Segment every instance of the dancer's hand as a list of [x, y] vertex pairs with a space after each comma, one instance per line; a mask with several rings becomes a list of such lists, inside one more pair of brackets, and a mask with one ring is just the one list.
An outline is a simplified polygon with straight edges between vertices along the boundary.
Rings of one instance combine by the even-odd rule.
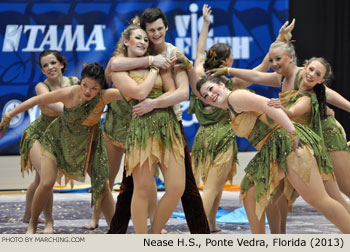
[[211, 11], [212, 13], [211, 7], [208, 6], [208, 4], [204, 4], [202, 9], [203, 17], [204, 22], [209, 23], [210, 23], [210, 19]]
[[0, 136], [2, 136], [3, 132], [7, 133], [8, 129], [10, 125], [11, 117], [6, 116], [6, 114], [3, 114], [2, 121], [1, 119], [0, 126], [0, 134], [1, 134]]
[[224, 75], [228, 75], [228, 73], [229, 67], [222, 67], [218, 68], [215, 68], [208, 71], [206, 73], [211, 76], [218, 77]]
[[151, 110], [155, 109], [156, 103], [155, 105], [155, 101], [156, 100], [147, 98], [145, 99], [136, 105], [133, 106], [133, 117], [137, 118], [147, 113], [153, 111]]
[[295, 152], [297, 157], [301, 157], [300, 156], [298, 152], [298, 148], [301, 147], [302, 147], [302, 145], [300, 141], [300, 136], [299, 136], [297, 131], [295, 130], [291, 132], [289, 132], [289, 134], [290, 138], [292, 147], [294, 151]]
[[149, 56], [154, 58], [151, 59], [153, 59], [151, 63], [152, 65], [165, 70], [170, 68], [174, 62], [175, 60], [175, 58], [171, 58], [171, 59], [165, 57], [164, 55], [160, 54], [155, 56]]
[[277, 41], [289, 41], [292, 37], [291, 31], [294, 29], [295, 21], [295, 19], [294, 18], [290, 24], [289, 25], [289, 21], [286, 21], [281, 28], [280, 27], [278, 38], [277, 36]]
[[176, 54], [177, 64], [174, 66], [179, 67], [186, 70], [191, 70], [193, 67], [193, 62], [187, 58], [184, 54], [180, 52], [176, 52]]
[[281, 103], [280, 100], [281, 99], [276, 98], [272, 98], [268, 100], [268, 106], [276, 108], [282, 108], [282, 109], [284, 108]]

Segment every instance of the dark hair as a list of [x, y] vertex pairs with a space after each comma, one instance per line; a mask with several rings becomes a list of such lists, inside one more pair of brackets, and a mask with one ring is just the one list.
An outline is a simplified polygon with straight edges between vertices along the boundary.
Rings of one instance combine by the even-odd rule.
[[41, 52], [38, 58], [39, 62], [40, 69], [41, 67], [42, 69], [41, 60], [42, 58], [48, 55], [53, 54], [56, 58], [63, 66], [62, 70], [62, 74], [66, 71], [67, 67], [67, 62], [64, 56], [63, 56], [56, 50], [50, 50], [48, 49]]
[[318, 100], [321, 120], [322, 118], [323, 120], [326, 116], [326, 112], [327, 106], [326, 98], [325, 85], [330, 85], [331, 80], [333, 76], [332, 70], [330, 65], [328, 61], [321, 57], [313, 57], [312, 59], [306, 60], [304, 66], [308, 66], [311, 62], [316, 61], [320, 62], [325, 68], [326, 70], [324, 77], [324, 81], [325, 82], [316, 84], [313, 89], [316, 94]]
[[204, 63], [204, 67], [207, 71], [214, 68], [218, 68], [225, 64], [225, 60], [230, 57], [231, 52], [232, 53], [231, 49], [229, 45], [224, 43], [216, 43], [207, 51], [206, 52], [207, 56]]
[[220, 78], [212, 76], [202, 76], [198, 82], [197, 81], [196, 88], [197, 90], [200, 94], [200, 90], [203, 85], [207, 82], [209, 81], [217, 84], [220, 85], [221, 81]]
[[140, 25], [142, 28], [142, 29], [146, 30], [146, 25], [147, 23], [151, 23], [155, 21], [160, 18], [162, 19], [165, 27], [166, 29], [168, 26], [168, 21], [165, 15], [161, 9], [159, 8], [146, 8], [148, 9], [144, 10], [140, 17]]
[[94, 63], [85, 64], [81, 73], [81, 80], [84, 78], [89, 78], [98, 82], [103, 90], [108, 88], [108, 85], [105, 78], [105, 71], [103, 67], [98, 63], [96, 62], [92, 62]]

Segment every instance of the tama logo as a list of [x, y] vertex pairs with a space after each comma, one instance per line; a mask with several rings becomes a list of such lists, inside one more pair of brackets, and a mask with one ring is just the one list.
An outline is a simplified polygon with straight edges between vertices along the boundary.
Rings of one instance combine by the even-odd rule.
[[[198, 6], [196, 3], [192, 3], [189, 7], [191, 14], [189, 15], [179, 15], [175, 16], [175, 21], [176, 29], [178, 36], [175, 40], [175, 46], [186, 54], [191, 56], [192, 59], [194, 59], [196, 54], [197, 38], [199, 34], [203, 24], [203, 17], [198, 18]], [[207, 44], [207, 48], [211, 47], [214, 43], [225, 43], [229, 45], [232, 49], [235, 59], [250, 59], [250, 44], [253, 40], [252, 37], [246, 36], [235, 36], [231, 37], [227, 36], [223, 37], [214, 36], [214, 29], [212, 28], [208, 31]], [[214, 18], [211, 14], [211, 24], [214, 23]], [[190, 37], [186, 36], [190, 28]]]
[[[90, 35], [86, 38], [84, 30], [84, 25], [77, 25], [73, 27], [72, 25], [64, 25], [63, 30], [58, 30], [58, 25], [16, 25], [8, 24], [6, 28], [2, 50], [4, 52], [15, 52], [19, 51], [26, 52], [40, 52], [48, 47], [53, 50], [64, 51], [87, 51], [94, 49], [96, 51], [102, 51], [106, 50], [103, 37], [103, 29], [106, 29], [105, 25], [98, 24], [94, 25]], [[21, 44], [21, 37], [26, 33], [26, 42], [22, 41]], [[18, 47], [24, 43], [25, 47], [21, 49]]]

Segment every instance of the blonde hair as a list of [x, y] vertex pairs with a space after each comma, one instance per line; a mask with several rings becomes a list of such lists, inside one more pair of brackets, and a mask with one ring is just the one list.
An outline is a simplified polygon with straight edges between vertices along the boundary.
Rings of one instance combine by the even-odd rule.
[[294, 47], [292, 43], [291, 42], [287, 42], [275, 41], [270, 46], [270, 50], [274, 48], [282, 48], [283, 51], [289, 56], [293, 56], [293, 63], [297, 64], [297, 59]]
[[140, 20], [138, 16], [136, 16], [131, 20], [130, 24], [126, 27], [122, 33], [120, 38], [116, 46], [116, 48], [114, 52], [113, 51], [113, 56], [121, 55], [126, 56], [127, 56], [127, 48], [124, 44], [125, 39], [126, 40], [129, 40], [133, 31], [138, 29], [142, 29], [140, 25]]

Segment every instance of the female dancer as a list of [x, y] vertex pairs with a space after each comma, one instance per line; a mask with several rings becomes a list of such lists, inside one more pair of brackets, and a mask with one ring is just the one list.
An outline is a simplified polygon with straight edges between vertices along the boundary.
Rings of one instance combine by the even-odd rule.
[[[230, 126], [230, 119], [228, 111], [217, 108], [204, 103], [192, 92], [190, 102], [189, 113], [194, 113], [200, 124], [193, 143], [191, 155], [193, 171], [197, 184], [202, 180], [204, 183], [202, 198], [205, 211], [207, 215], [209, 226], [211, 232], [217, 232], [221, 231], [216, 225], [216, 216], [221, 198], [224, 185], [228, 181], [232, 182], [233, 177], [236, 173], [237, 147], [234, 133]], [[215, 68], [222, 64], [226, 64], [232, 65], [233, 59], [230, 47], [225, 43], [215, 44], [207, 53], [207, 58], [205, 58], [205, 51], [208, 29], [209, 29], [211, 9], [207, 4], [203, 4], [203, 26], [198, 40], [196, 57], [194, 68], [198, 76], [205, 75], [204, 66], [208, 69]], [[232, 80], [226, 80], [227, 85], [231, 88]]]
[[[305, 63], [305, 68], [302, 74], [302, 77], [299, 81], [299, 90], [295, 92], [288, 92], [288, 96], [285, 92], [281, 99], [271, 99], [268, 104], [275, 107], [282, 108], [291, 119], [307, 126], [314, 130], [323, 139], [323, 133], [320, 119], [325, 119], [327, 107], [326, 105], [325, 88], [324, 83], [328, 82], [332, 73], [330, 65], [324, 58], [312, 58]], [[330, 196], [340, 202], [347, 210], [350, 214], [350, 207], [340, 193], [337, 183], [335, 183], [331, 163], [320, 166], [320, 171], [327, 191]]]
[[[294, 47], [291, 43], [283, 42], [276, 42], [271, 45], [269, 52], [270, 61], [275, 72], [273, 73], [263, 73], [256, 71], [233, 68], [222, 68], [212, 70], [212, 74], [216, 76], [227, 73], [232, 75], [254, 83], [270, 86], [281, 86], [282, 90], [282, 100], [288, 100], [289, 94], [284, 92], [298, 89], [305, 69], [296, 65], [296, 60]], [[350, 154], [343, 133], [342, 127], [338, 124], [333, 116], [327, 116], [321, 120], [322, 125], [322, 129], [327, 150], [329, 151], [337, 181], [342, 192], [350, 198], [350, 170], [347, 165], [350, 161]], [[337, 93], [326, 86], [325, 87], [325, 91], [328, 103], [348, 111], [350, 110], [350, 102]]]
[[[108, 157], [109, 171], [109, 181], [110, 189], [113, 190], [114, 182], [120, 168], [121, 162], [124, 152], [124, 146], [129, 127], [130, 122], [132, 114], [131, 115], [132, 109], [128, 103], [125, 99], [109, 102], [105, 119], [103, 123], [103, 134], [105, 142]], [[101, 213], [101, 208], [96, 208], [95, 206], [92, 217], [88, 224], [84, 226], [84, 228], [92, 230], [97, 228], [99, 225], [99, 220]], [[106, 68], [105, 74], [107, 83], [111, 82], [110, 72], [111, 74], [110, 64], [110, 60]], [[112, 58], [119, 54], [118, 50], [114, 53]], [[113, 88], [117, 88], [115, 84], [113, 84]]]
[[[276, 42], [271, 45], [269, 52], [270, 60], [274, 73], [263, 73], [244, 69], [230, 68], [222, 68], [211, 71], [215, 76], [227, 73], [255, 83], [271, 86], [281, 86], [282, 92], [280, 95], [281, 102], [284, 104], [293, 96], [300, 85], [305, 68], [296, 66], [296, 60], [294, 47], [291, 43], [281, 42]], [[350, 161], [350, 153], [347, 146], [346, 140], [342, 133], [342, 128], [337, 122], [333, 116], [327, 116], [321, 120], [324, 142], [330, 155], [337, 182], [341, 191], [350, 198], [350, 170], [347, 165]], [[337, 93], [326, 86], [325, 91], [328, 103], [332, 104], [340, 108], [349, 110], [350, 106], [349, 102]], [[285, 205], [281, 204], [279, 208], [283, 208], [282, 213], [287, 211]], [[285, 224], [282, 225], [281, 233], [285, 232]], [[281, 223], [285, 223], [285, 216]], [[276, 210], [272, 215], [276, 216]]]
[[[60, 103], [46, 105], [40, 106], [41, 114], [23, 133], [20, 145], [21, 163], [21, 167], [22, 175], [24, 175], [24, 171], [33, 171], [33, 167], [35, 170], [35, 176], [34, 180], [27, 189], [25, 210], [23, 220], [23, 222], [28, 223], [30, 219], [33, 196], [39, 184], [41, 171], [40, 166], [41, 159], [40, 146], [38, 139], [41, 137], [48, 126], [54, 119], [62, 113], [64, 104]], [[39, 65], [42, 72], [47, 78], [43, 82], [39, 82], [35, 88], [37, 96], [38, 95], [50, 92], [65, 87], [72, 86], [78, 82], [78, 78], [69, 76], [70, 77], [63, 76], [64, 73], [67, 67], [67, 63], [64, 57], [57, 50], [45, 50], [39, 54]], [[45, 226], [44, 233], [53, 233], [52, 203], [53, 199], [52, 192], [44, 209], [45, 221]]]
[[[236, 134], [247, 138], [259, 151], [246, 168], [246, 179], [242, 183], [242, 194], [252, 233], [265, 233], [265, 223], [264, 212], [267, 205], [281, 192], [287, 194], [287, 198], [291, 199], [286, 187], [282, 188], [281, 180], [285, 177], [303, 198], [307, 202], [318, 210], [344, 233], [350, 233], [350, 215], [340, 203], [329, 197], [325, 190], [318, 168], [318, 163], [322, 163], [322, 157], [319, 144], [321, 139], [311, 129], [297, 123], [293, 124], [285, 118], [286, 114], [281, 110], [267, 105], [268, 99], [245, 90], [229, 91], [216, 77], [202, 77], [197, 84], [197, 90], [206, 101], [211, 105], [223, 108], [229, 108], [235, 116], [232, 122], [232, 126]], [[297, 141], [299, 135], [302, 148], [298, 148]], [[271, 118], [285, 128], [280, 128]], [[264, 113], [256, 113], [251, 111], [259, 111]], [[294, 155], [293, 148], [297, 149]]]
[[[179, 103], [188, 99], [189, 90], [187, 73], [184, 70], [172, 67], [171, 62], [176, 59], [175, 54], [179, 50], [171, 44], [165, 41], [166, 33], [168, 26], [168, 20], [160, 8], [147, 8], [140, 16], [141, 27], [145, 30], [150, 40], [150, 53], [157, 56], [149, 56], [135, 58], [127, 57], [115, 57], [111, 64], [112, 71], [127, 71], [140, 68], [145, 68], [154, 65], [163, 69], [167, 69], [171, 67], [176, 88], [174, 92], [168, 95], [160, 96], [155, 99], [145, 99], [133, 107], [133, 114], [140, 116], [153, 110], [159, 108], [164, 108], [172, 105], [178, 121], [185, 141], [185, 189], [181, 199], [182, 205], [185, 215], [188, 228], [191, 233], [210, 233], [209, 227], [200, 194], [193, 175], [190, 152], [186, 142], [185, 133], [182, 124], [182, 111]], [[117, 200], [116, 209], [108, 233], [126, 233], [128, 222], [131, 216], [130, 212], [130, 208], [133, 190], [133, 180], [131, 176], [126, 177], [124, 169], [122, 182]]]
[[[192, 91], [190, 102], [189, 113], [195, 113], [200, 125], [193, 143], [192, 152], [192, 163], [197, 182], [199, 184], [200, 178], [204, 181], [204, 185], [202, 197], [211, 232], [221, 231], [216, 226], [216, 215], [219, 205], [224, 185], [226, 181], [232, 181], [234, 175], [236, 171], [237, 149], [234, 133], [230, 126], [230, 119], [228, 111], [211, 106], [202, 101], [195, 95], [196, 91], [195, 85], [192, 85]], [[215, 44], [208, 50], [205, 58], [205, 52], [208, 29], [209, 29], [211, 10], [206, 3], [203, 7], [203, 26], [198, 40], [196, 57], [194, 66], [194, 70], [198, 77], [205, 75], [205, 71], [222, 66], [231, 66], [233, 62], [232, 52], [230, 47], [226, 44], [222, 43]], [[244, 85], [251, 85], [248, 82], [238, 78], [228, 79], [221, 75], [221, 80], [225, 83], [226, 87], [230, 89]], [[282, 26], [279, 32], [278, 40], [285, 40], [284, 35], [291, 31], [294, 26], [294, 20], [288, 27], [288, 21]], [[269, 65], [267, 55], [261, 65], [255, 68], [257, 71], [267, 71]]]
[[[128, 133], [131, 117], [132, 119], [132, 107], [125, 98], [112, 102], [108, 104], [108, 108], [103, 125], [103, 131], [109, 163], [109, 180], [111, 191], [112, 189], [115, 178], [119, 170], [125, 147], [125, 141]], [[108, 63], [105, 72], [107, 83], [111, 83], [111, 64], [116, 57], [127, 57], [127, 52], [124, 47], [123, 43], [118, 43], [116, 49]], [[94, 229], [98, 227], [99, 218], [101, 213], [101, 209], [96, 209], [95, 207], [92, 218], [89, 223], [84, 227], [87, 229]], [[149, 215], [152, 223], [157, 203], [156, 185], [154, 182], [154, 194], [150, 199], [151, 201], [149, 209]], [[128, 39], [130, 35], [130, 30], [127, 29], [122, 35], [123, 39]], [[129, 218], [123, 216], [123, 220], [118, 220], [127, 226], [129, 221]], [[113, 88], [116, 88], [116, 84], [113, 82]], [[126, 208], [124, 212], [128, 212]], [[124, 188], [120, 189], [124, 191]], [[162, 232], [166, 232], [164, 229]]]
[[[97, 63], [93, 63], [85, 66], [82, 71], [80, 85], [64, 88], [30, 98], [3, 116], [0, 126], [0, 136], [7, 131], [11, 117], [27, 110], [35, 105], [45, 105], [60, 102], [64, 103], [64, 111], [57, 119], [52, 122], [46, 130], [43, 137], [38, 140], [43, 149], [41, 165], [41, 178], [40, 183], [34, 195], [32, 206], [32, 214], [27, 233], [35, 233], [36, 231], [39, 214], [47, 203], [51, 191], [58, 174], [64, 174], [68, 180], [74, 179], [75, 180], [84, 181], [86, 173], [90, 173], [93, 195], [93, 204], [100, 204], [108, 225], [113, 215], [113, 198], [108, 183], [108, 162], [104, 142], [100, 128], [100, 118], [105, 105], [114, 100], [122, 99], [120, 93], [117, 89], [101, 90], [107, 86], [104, 74], [104, 69]], [[157, 76], [150, 73], [144, 86], [152, 87], [151, 81]]]
[[[134, 185], [134, 190], [131, 205], [131, 215], [136, 233], [147, 233], [147, 213], [154, 194], [154, 179], [156, 164], [159, 163], [163, 174], [166, 192], [161, 199], [156, 209], [154, 219], [151, 224], [150, 233], [159, 233], [170, 217], [178, 202], [184, 190], [185, 181], [184, 158], [184, 144], [180, 128], [172, 108], [167, 108], [154, 110], [139, 117], [133, 117], [130, 122], [130, 129], [125, 144], [126, 152], [125, 163], [127, 176], [132, 174]], [[116, 83], [118, 88], [131, 105], [135, 104], [140, 100], [157, 97], [163, 94], [163, 92], [172, 92], [175, 88], [175, 83], [161, 80], [169, 80], [170, 71], [165, 72], [154, 80], [152, 91], [139, 85], [149, 74], [154, 73], [158, 75], [158, 70], [155, 66], [150, 69], [143, 69], [126, 72], [113, 72], [111, 76], [113, 83]], [[120, 47], [124, 48], [126, 57], [140, 57], [144, 55], [148, 47], [148, 38], [146, 32], [136, 25], [132, 23], [123, 33]]]
[[[197, 182], [198, 184], [201, 178], [204, 182], [204, 187], [202, 197], [211, 232], [221, 231], [216, 226], [216, 215], [219, 205], [224, 185], [226, 181], [232, 181], [234, 175], [236, 171], [237, 149], [234, 133], [230, 126], [230, 117], [227, 111], [211, 106], [200, 100], [194, 93], [197, 93], [195, 85], [192, 85], [192, 93], [190, 103], [189, 113], [195, 113], [200, 125], [195, 138], [192, 149], [192, 163]], [[232, 65], [233, 61], [231, 48], [226, 44], [222, 43], [218, 43], [212, 46], [207, 52], [206, 58], [205, 51], [208, 29], [209, 29], [211, 9], [205, 4], [203, 7], [203, 26], [198, 41], [194, 69], [198, 77], [205, 75], [205, 69], [208, 70], [222, 66]], [[221, 79], [229, 89], [243, 85], [250, 84], [243, 80], [236, 78], [229, 79], [222, 77]], [[287, 27], [287, 22], [280, 30], [279, 38], [282, 39], [283, 32], [286, 33], [293, 28], [294, 23]], [[268, 59], [266, 56], [263, 63], [255, 69], [265, 72], [268, 68]]]

